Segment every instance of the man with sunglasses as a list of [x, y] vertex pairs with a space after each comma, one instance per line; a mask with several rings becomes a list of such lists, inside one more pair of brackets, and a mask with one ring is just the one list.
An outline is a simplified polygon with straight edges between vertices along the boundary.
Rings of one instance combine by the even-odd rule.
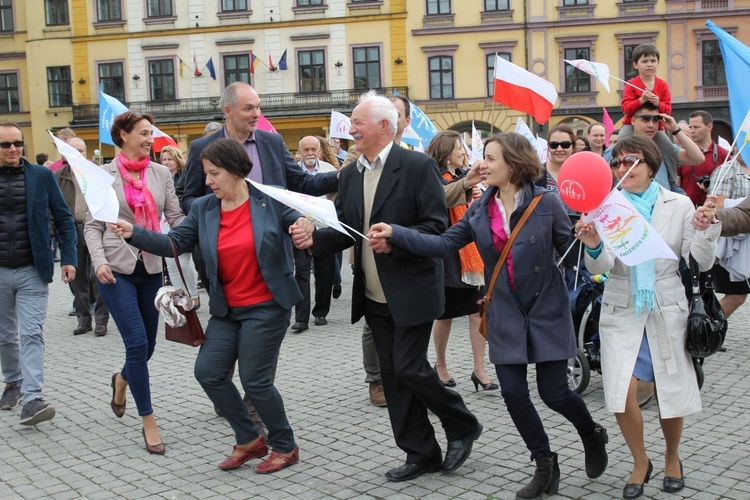
[[[668, 164], [696, 165], [703, 161], [703, 155], [700, 149], [683, 131], [672, 116], [659, 112], [656, 106], [647, 101], [643, 106], [636, 111], [633, 117], [632, 124], [635, 134], [645, 135], [653, 140], [659, 130], [659, 124], [662, 123], [666, 132], [679, 139], [682, 146], [673, 145], [673, 155], [671, 163], [668, 158], [662, 158], [662, 163], [654, 179], [666, 189], [682, 194], [686, 194], [677, 184], [676, 172], [670, 171]], [[611, 147], [605, 153], [604, 158], [608, 161], [612, 160]]]
[[0, 268], [0, 361], [6, 386], [0, 401], [0, 409], [11, 410], [23, 399], [20, 424], [34, 425], [53, 418], [56, 410], [43, 400], [44, 345], [42, 327], [46, 318], [48, 295], [48, 283], [52, 282], [54, 262], [51, 252], [50, 217], [54, 220], [61, 242], [62, 281], [67, 284], [75, 279], [77, 260], [76, 246], [77, 240], [74, 219], [50, 170], [44, 167], [29, 163], [22, 155], [24, 148], [22, 131], [15, 123], [0, 123], [0, 194]]

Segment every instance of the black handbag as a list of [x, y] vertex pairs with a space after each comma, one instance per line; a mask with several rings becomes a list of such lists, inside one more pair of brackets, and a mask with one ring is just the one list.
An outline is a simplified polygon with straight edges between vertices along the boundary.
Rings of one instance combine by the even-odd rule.
[[[178, 310], [185, 318], [186, 322], [183, 326], [177, 327], [173, 327], [165, 322], [165, 336], [167, 340], [197, 347], [205, 343], [205, 334], [199, 318], [195, 310], [185, 311], [181, 306], [176, 306]], [[189, 297], [191, 295], [187, 289], [186, 282], [173, 241], [168, 237], [171, 249], [182, 281], [186, 286], [186, 291]]]
[[713, 289], [711, 273], [705, 273], [706, 281], [702, 291], [699, 279], [700, 274], [697, 263], [690, 255], [690, 269], [693, 295], [690, 300], [689, 307], [690, 312], [688, 317], [686, 347], [688, 353], [694, 358], [705, 358], [715, 353], [722, 347], [728, 326], [727, 320]]

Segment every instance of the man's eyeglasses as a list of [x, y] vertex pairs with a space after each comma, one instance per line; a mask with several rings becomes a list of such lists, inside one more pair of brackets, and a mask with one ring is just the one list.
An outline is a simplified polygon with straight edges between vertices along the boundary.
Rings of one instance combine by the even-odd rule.
[[628, 169], [644, 160], [638, 157], [629, 155], [630, 156], [626, 156], [621, 160], [617, 158], [613, 158], [610, 162], [610, 166], [612, 169], [616, 169], [620, 167], [620, 165], [624, 165]]
[[558, 147], [562, 147], [562, 149], [568, 149], [572, 147], [573, 143], [570, 141], [562, 141], [560, 142], [556, 141], [552, 141], [548, 143], [550, 149], [553, 150], [557, 149]]
[[662, 119], [660, 115], [654, 115], [642, 114], [644, 115], [639, 115], [634, 117], [634, 118], [638, 118], [640, 119], [646, 123], [650, 122], [657, 123]]
[[18, 149], [23, 148], [25, 143], [23, 142], [25, 141], [11, 141], [13, 142], [7, 141], [9, 142], [0, 142], [0, 148], [4, 149], [8, 149], [12, 146], [13, 146]]

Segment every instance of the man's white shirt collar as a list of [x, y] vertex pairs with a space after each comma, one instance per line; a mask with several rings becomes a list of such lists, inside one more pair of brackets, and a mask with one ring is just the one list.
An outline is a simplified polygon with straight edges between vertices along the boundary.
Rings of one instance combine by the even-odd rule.
[[364, 155], [360, 155], [360, 156], [357, 162], [357, 168], [360, 173], [365, 169], [372, 171], [377, 169], [383, 167], [392, 148], [395, 143], [391, 142], [383, 148], [378, 154], [371, 165]]

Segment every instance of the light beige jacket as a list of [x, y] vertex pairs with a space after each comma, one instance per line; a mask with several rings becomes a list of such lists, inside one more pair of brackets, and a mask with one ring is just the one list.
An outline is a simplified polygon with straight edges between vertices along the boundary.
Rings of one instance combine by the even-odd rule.
[[[113, 272], [124, 274], [131, 274], [134, 270], [139, 249], [126, 244], [122, 238], [117, 237], [110, 231], [105, 222], [94, 220], [89, 213], [84, 229], [84, 235], [95, 271], [103, 264], [108, 264]], [[146, 178], [147, 186], [153, 197], [160, 217], [163, 213], [170, 227], [176, 227], [185, 217], [180, 208], [170, 171], [165, 166], [151, 162], [147, 168]], [[115, 159], [110, 163], [101, 167], [115, 178], [113, 185], [120, 208], [118, 218], [122, 219], [135, 224], [134, 213], [128, 205], [124, 193], [123, 182]], [[153, 274], [162, 272], [162, 258], [154, 255], [143, 253], [143, 261], [148, 273]]]

